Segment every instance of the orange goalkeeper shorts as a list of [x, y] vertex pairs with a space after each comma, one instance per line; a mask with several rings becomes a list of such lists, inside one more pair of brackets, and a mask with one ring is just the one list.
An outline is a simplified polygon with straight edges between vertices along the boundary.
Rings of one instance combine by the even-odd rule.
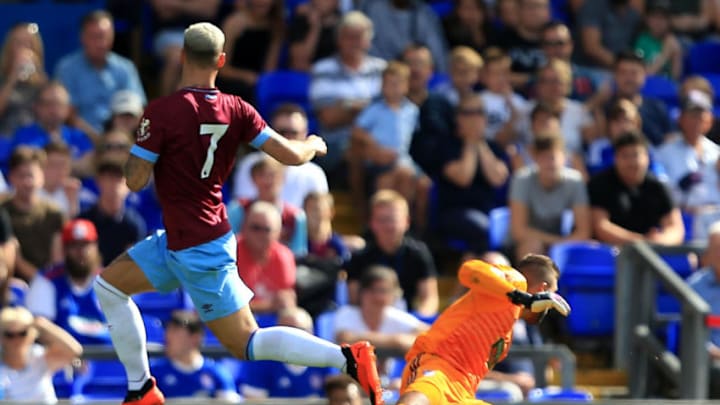
[[480, 404], [485, 402], [475, 400], [475, 393], [480, 380], [475, 376], [461, 372], [441, 358], [432, 354], [420, 353], [407, 363], [402, 376], [401, 395], [407, 392], [418, 392], [424, 394], [428, 399], [430, 404], [436, 405], [457, 404]]

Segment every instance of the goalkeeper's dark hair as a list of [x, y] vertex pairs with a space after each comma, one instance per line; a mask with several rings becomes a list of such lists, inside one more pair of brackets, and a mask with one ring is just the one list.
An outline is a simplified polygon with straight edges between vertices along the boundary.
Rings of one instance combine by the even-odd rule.
[[548, 256], [536, 254], [528, 254], [522, 258], [516, 267], [528, 280], [528, 284], [529, 284], [539, 281], [548, 281], [552, 278], [558, 279], [560, 275], [560, 271], [555, 262]]

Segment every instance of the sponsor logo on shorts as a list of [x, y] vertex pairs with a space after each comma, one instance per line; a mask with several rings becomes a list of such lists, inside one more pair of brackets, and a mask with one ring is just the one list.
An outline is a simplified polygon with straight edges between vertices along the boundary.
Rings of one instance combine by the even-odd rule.
[[201, 307], [201, 309], [205, 312], [203, 313], [208, 313], [213, 312], [213, 305], [211, 304], [203, 304]]

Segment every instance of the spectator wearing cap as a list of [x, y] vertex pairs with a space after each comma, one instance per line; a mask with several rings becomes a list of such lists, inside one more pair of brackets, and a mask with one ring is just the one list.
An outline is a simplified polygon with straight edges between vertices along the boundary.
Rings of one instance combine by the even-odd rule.
[[93, 158], [93, 144], [90, 138], [79, 129], [65, 125], [71, 113], [70, 101], [68, 93], [64, 86], [55, 80], [43, 86], [38, 93], [34, 105], [35, 122], [30, 125], [18, 128], [13, 137], [11, 145], [13, 149], [20, 145], [32, 146], [42, 148], [51, 142], [62, 142], [67, 144], [70, 148], [74, 164], [73, 168], [77, 171], [83, 172], [84, 169], [90, 166]]
[[682, 209], [694, 214], [695, 218], [693, 238], [704, 240], [707, 236], [705, 231], [711, 223], [720, 218], [720, 189], [717, 184], [720, 179], [718, 175], [719, 168], [720, 147], [705, 136], [713, 125], [713, 108], [712, 101], [706, 93], [698, 90], [690, 90], [681, 104], [681, 112], [678, 121], [681, 137], [667, 142], [658, 149], [657, 159], [665, 167], [673, 193], [675, 201]]
[[41, 275], [34, 278], [30, 285], [26, 300], [27, 307], [34, 315], [48, 318], [66, 330], [82, 344], [110, 344], [111, 342], [105, 319], [92, 286], [95, 278], [101, 271], [101, 259], [98, 247], [98, 233], [92, 222], [84, 219], [74, 219], [63, 226], [62, 239], [64, 254], [64, 261]]
[[121, 90], [113, 94], [111, 101], [111, 116], [104, 126], [105, 131], [116, 130], [121, 130], [131, 134], [135, 134], [140, 122], [144, 109], [142, 98], [135, 92], [128, 90]]
[[104, 266], [108, 264], [133, 244], [146, 236], [147, 232], [147, 226], [141, 215], [132, 208], [126, 206], [128, 196], [130, 192], [126, 184], [123, 166], [120, 162], [107, 159], [98, 164], [95, 177], [95, 182], [99, 190], [98, 201], [88, 209], [80, 214], [81, 218], [89, 219], [97, 228], [99, 236], [99, 245]]
[[216, 398], [224, 403], [239, 403], [241, 398], [236, 391], [231, 375], [225, 367], [203, 356], [200, 351], [205, 333], [205, 327], [196, 312], [184, 310], [174, 310], [165, 324], [165, 356], [151, 363], [151, 370], [157, 381], [158, 386], [167, 398], [190, 397]]
[[26, 308], [16, 307], [14, 308], [4, 308], [0, 313], [0, 329], [2, 333], [0, 363], [0, 374], [2, 381], [4, 400], [41, 404], [57, 404], [57, 397], [52, 382], [53, 374], [60, 369], [69, 365], [82, 354], [82, 345], [64, 330], [46, 319], [33, 316]]
[[62, 258], [62, 247], [60, 233], [65, 220], [64, 216], [57, 206], [41, 196], [41, 192], [44, 182], [44, 175], [43, 168], [46, 163], [46, 155], [43, 150], [25, 146], [21, 146], [13, 151], [9, 164], [9, 179], [14, 191], [12, 197], [0, 205], [7, 211], [11, 220], [12, 229], [20, 245], [18, 252], [15, 269], [17, 276], [29, 282], [34, 278], [38, 271], [60, 262]]

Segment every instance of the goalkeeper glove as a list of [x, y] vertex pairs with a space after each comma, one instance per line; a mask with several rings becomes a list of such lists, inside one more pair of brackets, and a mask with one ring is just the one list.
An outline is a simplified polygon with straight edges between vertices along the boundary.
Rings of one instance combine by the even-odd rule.
[[550, 309], [554, 309], [562, 315], [566, 316], [570, 313], [571, 309], [568, 303], [558, 294], [551, 292], [543, 292], [532, 294], [518, 290], [515, 290], [507, 294], [513, 304], [524, 306], [534, 312], [544, 312]]

